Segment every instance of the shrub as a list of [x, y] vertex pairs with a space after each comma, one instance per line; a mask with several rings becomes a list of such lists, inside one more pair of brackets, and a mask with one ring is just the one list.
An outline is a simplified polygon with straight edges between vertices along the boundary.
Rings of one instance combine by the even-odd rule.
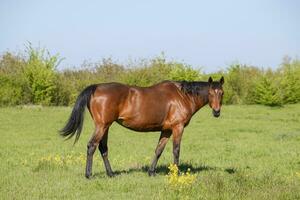
[[129, 67], [126, 72], [122, 78], [122, 82], [132, 85], [144, 86], [148, 86], [159, 82], [163, 80], [167, 80], [168, 79], [168, 75], [171, 71], [172, 63], [166, 62], [165, 57], [161, 56], [153, 59], [149, 61], [145, 60], [143, 60], [130, 66]]
[[117, 82], [121, 80], [125, 72], [125, 68], [121, 65], [120, 65], [115, 62], [110, 58], [106, 59], [104, 59], [100, 62], [95, 64], [94, 71], [95, 71], [95, 75], [97, 82]]
[[172, 63], [172, 67], [170, 73], [169, 71], [168, 79], [173, 80], [180, 80], [193, 81], [197, 81], [201, 80], [202, 76], [201, 75], [200, 70], [196, 70], [191, 67], [191, 66], [180, 63]]
[[52, 57], [47, 50], [39, 48], [35, 49], [30, 46], [27, 49], [29, 58], [28, 59], [24, 71], [25, 77], [28, 84], [31, 95], [31, 103], [36, 104], [51, 105], [54, 101], [54, 96], [56, 89], [55, 81], [56, 79], [56, 75], [55, 70], [60, 61], [58, 55]]
[[279, 84], [280, 84], [278, 77], [270, 70], [268, 70], [266, 74], [261, 77], [255, 85], [255, 89], [253, 92], [254, 102], [258, 104], [261, 104], [271, 106], [278, 106], [282, 105], [282, 98], [280, 92]]
[[136, 66], [129, 68], [123, 78], [123, 82], [131, 85], [148, 86], [159, 82], [165, 80], [171, 80], [178, 81], [182, 80], [193, 81], [200, 80], [201, 76], [200, 70], [194, 70], [191, 66], [181, 63], [169, 61], [171, 62], [167, 62], [163, 54], [160, 56], [155, 58], [149, 61], [151, 62], [144, 61]]
[[96, 63], [85, 62], [78, 68], [69, 69], [62, 71], [57, 71], [56, 67], [61, 61], [58, 55], [51, 56], [48, 51], [42, 48], [33, 48], [29, 42], [25, 56], [15, 54], [8, 52], [4, 53], [0, 58], [0, 106], [24, 104], [63, 105], [70, 105], [74, 103], [79, 93], [86, 87], [91, 84], [107, 82], [120, 82], [132, 85], [143, 86], [148, 86], [159, 82], [165, 80], [207, 81], [210, 75], [217, 80], [223, 75], [225, 79], [224, 89], [225, 93], [223, 102], [226, 104], [251, 104], [255, 103], [272, 106], [300, 102], [300, 61], [297, 59], [292, 60], [286, 57], [278, 70], [269, 70], [265, 71], [257, 67], [238, 64], [234, 64], [230, 66], [226, 70], [212, 74], [202, 74], [200, 70], [193, 69], [191, 66], [184, 63], [172, 61], [167, 61], [164, 54], [149, 60], [141, 60], [131, 63], [127, 66], [121, 65], [109, 58]]
[[25, 63], [25, 62], [20, 56], [11, 54], [12, 53], [7, 52], [1, 57], [0, 62], [0, 86], [1, 84], [0, 91], [0, 106], [22, 104], [27, 102], [27, 84], [25, 78], [23, 74]]
[[230, 66], [225, 73], [225, 81], [224, 88], [225, 92], [224, 99], [224, 103], [229, 104], [249, 104], [254, 103], [253, 100], [253, 92], [255, 83], [260, 76], [261, 76], [262, 72], [261, 70], [255, 67], [237, 64]]
[[296, 103], [300, 102], [300, 61], [298, 60], [291, 61], [289, 58], [285, 58], [285, 59], [282, 65], [279, 69], [279, 77], [281, 78], [281, 82], [280, 89], [281, 89], [282, 99], [284, 104], [291, 103]]

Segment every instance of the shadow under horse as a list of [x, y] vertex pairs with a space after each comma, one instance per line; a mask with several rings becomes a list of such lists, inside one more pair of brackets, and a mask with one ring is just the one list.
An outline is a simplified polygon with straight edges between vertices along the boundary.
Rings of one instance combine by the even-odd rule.
[[91, 85], [85, 88], [77, 98], [70, 117], [65, 126], [61, 131], [61, 135], [70, 138], [75, 135], [75, 143], [77, 142], [81, 133], [83, 124], [85, 107], [87, 107], [93, 119], [95, 126], [94, 132], [87, 145], [87, 156], [85, 177], [90, 178], [92, 174], [93, 155], [98, 146], [105, 165], [107, 176], [114, 176], [108, 158], [108, 149], [107, 144], [109, 128], [113, 122], [116, 122], [124, 127], [132, 130], [141, 132], [160, 131], [161, 133], [152, 163], [148, 170], [150, 176], [155, 175], [155, 170], [158, 160], [162, 153], [171, 135], [172, 134], [174, 163], [178, 166], [181, 140], [184, 129], [189, 123], [192, 117], [199, 109], [208, 104], [212, 108], [212, 112], [215, 117], [219, 117], [222, 103], [224, 78], [222, 77], [219, 81], [215, 81], [210, 77], [207, 82], [197, 81], [190, 82], [184, 81], [164, 81], [149, 87], [141, 87], [125, 85], [120, 83], [107, 83]]

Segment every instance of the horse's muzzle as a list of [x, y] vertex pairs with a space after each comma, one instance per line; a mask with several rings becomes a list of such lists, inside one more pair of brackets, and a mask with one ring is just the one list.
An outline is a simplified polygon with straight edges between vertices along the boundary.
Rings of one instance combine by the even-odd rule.
[[220, 115], [220, 110], [214, 110], [213, 108], [212, 112], [214, 116], [215, 117], [219, 117]]

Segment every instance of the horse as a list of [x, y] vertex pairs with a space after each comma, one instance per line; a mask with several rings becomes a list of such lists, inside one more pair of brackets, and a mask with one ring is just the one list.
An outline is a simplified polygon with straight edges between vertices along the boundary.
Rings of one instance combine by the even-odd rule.
[[143, 87], [131, 86], [114, 82], [110, 83], [94, 84], [85, 88], [78, 96], [70, 116], [65, 126], [60, 130], [60, 134], [68, 139], [75, 135], [75, 144], [78, 140], [82, 131], [85, 107], [87, 107], [94, 122], [95, 128], [93, 133], [87, 145], [87, 153], [85, 177], [90, 179], [92, 172], [93, 154], [98, 147], [103, 160], [107, 175], [110, 177], [114, 176], [108, 157], [108, 146], [107, 146], [109, 127], [115, 122], [126, 128], [140, 132], [161, 131], [152, 163], [148, 171], [149, 176], [154, 176], [157, 163], [171, 135], [172, 135], [174, 164], [178, 166], [179, 162], [180, 144], [184, 129], [189, 123], [193, 115], [201, 108], [207, 104], [212, 108], [212, 113], [214, 117], [219, 117], [222, 105], [224, 77], [222, 76], [219, 81], [214, 81], [210, 76], [207, 82], [199, 81], [187, 82], [189, 81], [163, 81], [149, 87]]

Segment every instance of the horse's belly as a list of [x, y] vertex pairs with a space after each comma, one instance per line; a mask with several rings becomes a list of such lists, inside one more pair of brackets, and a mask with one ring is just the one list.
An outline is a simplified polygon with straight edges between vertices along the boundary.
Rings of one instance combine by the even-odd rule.
[[161, 131], [163, 126], [162, 126], [161, 122], [153, 121], [148, 121], [136, 120], [128, 119], [118, 118], [120, 119], [116, 120], [118, 124], [119, 124], [129, 129], [136, 131], [144, 132], [153, 131]]

